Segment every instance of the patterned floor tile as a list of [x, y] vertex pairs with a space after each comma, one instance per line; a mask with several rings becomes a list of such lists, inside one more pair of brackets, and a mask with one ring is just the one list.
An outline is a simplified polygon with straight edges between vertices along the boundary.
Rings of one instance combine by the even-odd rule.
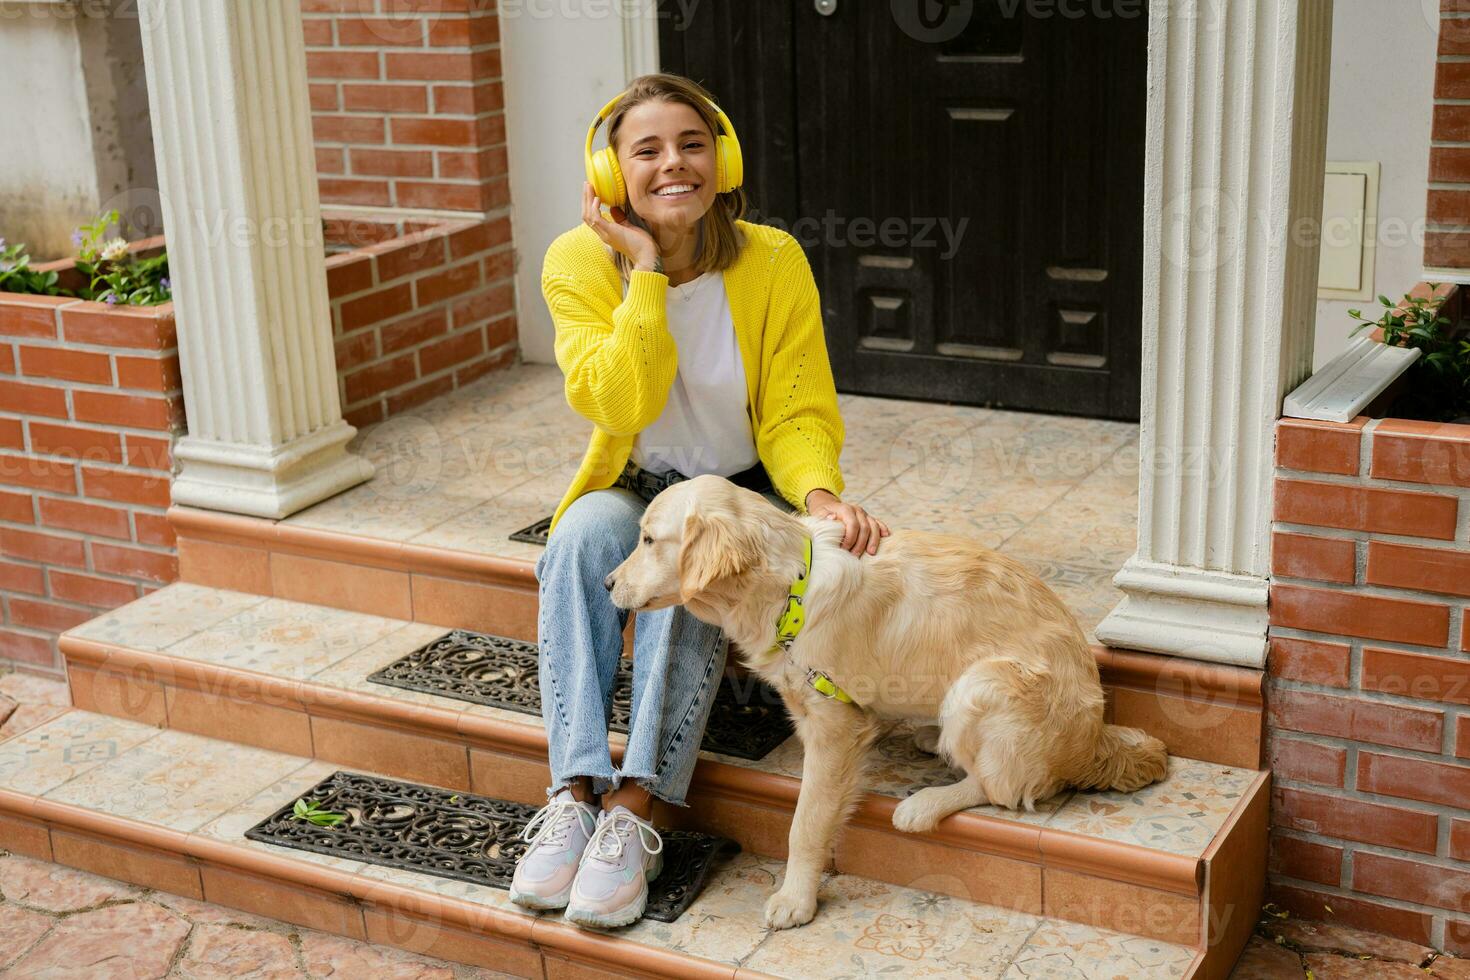
[[1187, 948], [1154, 940], [1114, 933], [1084, 925], [1048, 920], [1032, 934], [1004, 974], [1005, 980], [1036, 980], [1040, 978], [1063, 978], [1126, 977], [1130, 980], [1149, 980], [1182, 977], [1194, 954]]
[[1028, 493], [947, 491], [938, 483], [926, 491], [918, 481], [906, 482], [911, 478], [905, 474], [863, 500], [864, 508], [887, 523], [893, 530], [911, 529], [962, 535], [992, 549], [998, 548], [1046, 507], [1051, 497], [1065, 492], [1065, 487], [1048, 490], [1037, 488]]
[[1251, 771], [1171, 756], [1167, 779], [1130, 794], [1115, 792], [1076, 793], [1047, 824], [1052, 828], [1192, 856], [1200, 856], [1233, 810], [1256, 774]]
[[1091, 565], [1114, 572], [1137, 550], [1136, 516], [1137, 498], [1106, 498], [1089, 494], [1076, 487], [1007, 539], [999, 549], [1006, 553], [1045, 556], [1048, 560], [1077, 565]]
[[[1136, 424], [844, 394], [838, 397], [846, 432], [842, 461], [846, 496], [893, 525], [964, 534], [994, 548], [1021, 534], [1028, 554], [1063, 563], [1120, 565], [1136, 523], [1135, 508], [1062, 513], [1037, 521], [1050, 506], [1079, 491], [1112, 500], [1137, 491]], [[375, 479], [289, 518], [286, 522], [416, 544], [535, 561], [541, 546], [508, 541], [509, 534], [553, 512], [585, 452], [589, 425], [564, 402], [562, 373], [553, 365], [524, 365], [486, 378], [359, 433], [352, 446], [380, 467]]]
[[784, 862], [743, 852], [714, 866], [703, 891], [687, 911], [671, 924], [645, 919], [630, 927], [612, 932], [621, 938], [669, 949], [721, 963], [738, 964], [752, 953], [768, 934], [763, 917], [764, 904], [778, 883], [784, 868]]
[[379, 467], [379, 474], [369, 481], [327, 499], [287, 518], [285, 522], [294, 526], [394, 541], [403, 541], [479, 503], [479, 497], [465, 498], [442, 493], [427, 481], [417, 484], [411, 476], [403, 483], [393, 483], [390, 468]]
[[[782, 975], [814, 978], [901, 977], [958, 977], [987, 978], [998, 977], [1037, 926], [1037, 917], [994, 907], [976, 905], [921, 886], [940, 881], [920, 878], [918, 888], [906, 888], [843, 874], [827, 878], [820, 889], [817, 917], [803, 928], [771, 933], [744, 965], [749, 968]], [[953, 887], [963, 884], [951, 880], [943, 884]]]
[[171, 655], [294, 679], [304, 679], [404, 627], [402, 621], [276, 598], [271, 598], [168, 647]]
[[544, 550], [543, 546], [510, 540], [510, 535], [542, 518], [551, 516], [559, 499], [552, 500], [549, 493], [520, 490], [514, 490], [478, 504], [405, 540], [415, 545], [473, 552], [535, 562]]
[[40, 796], [76, 777], [115, 759], [129, 750], [159, 735], [160, 729], [130, 721], [90, 713], [51, 708], [65, 713], [0, 744], [0, 787], [16, 792]]
[[265, 601], [263, 596], [204, 587], [186, 583], [176, 582], [67, 631], [69, 636], [141, 650], [157, 651]]
[[205, 823], [196, 831], [200, 836], [228, 842], [240, 846], [318, 864], [355, 874], [365, 866], [362, 862], [250, 840], [245, 837], [245, 832], [284, 806], [293, 803], [314, 786], [343, 767], [329, 762], [314, 760], [303, 765], [297, 760], [298, 766], [264, 788], [242, 800], [226, 812]]
[[213, 740], [175, 730], [166, 730], [45, 794], [48, 800], [72, 804], [182, 831], [192, 832], [301, 766], [300, 759], [279, 753]]
[[359, 868], [358, 875], [365, 879], [390, 883], [520, 915], [535, 917], [536, 913], [510, 902], [508, 890], [490, 886], [432, 875], [420, 874], [404, 869], [366, 863]]

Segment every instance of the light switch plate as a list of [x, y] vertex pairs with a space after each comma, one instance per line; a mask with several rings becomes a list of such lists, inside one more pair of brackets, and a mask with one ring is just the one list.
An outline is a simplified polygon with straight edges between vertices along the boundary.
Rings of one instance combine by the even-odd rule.
[[1338, 300], [1369, 300], [1374, 298], [1374, 269], [1380, 164], [1376, 162], [1328, 162], [1324, 184], [1321, 250], [1319, 264], [1319, 298]]

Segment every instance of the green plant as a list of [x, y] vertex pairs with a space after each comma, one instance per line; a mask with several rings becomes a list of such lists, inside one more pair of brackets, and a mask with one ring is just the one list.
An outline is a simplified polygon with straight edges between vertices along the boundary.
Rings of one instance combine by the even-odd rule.
[[77, 230], [72, 237], [79, 249], [76, 267], [88, 280], [88, 285], [77, 292], [81, 298], [112, 304], [143, 306], [160, 304], [171, 300], [171, 286], [166, 252], [152, 258], [138, 259], [129, 252], [126, 240], [121, 238], [105, 239], [107, 229], [119, 220], [118, 212], [113, 210]]
[[43, 272], [30, 268], [30, 258], [25, 243], [8, 244], [0, 237], [0, 292], [5, 292], [48, 295], [56, 293], [55, 285], [59, 276], [55, 271]]
[[[1422, 353], [1406, 372], [1406, 390], [1394, 407], [1395, 413], [1405, 417], [1436, 421], [1452, 421], [1470, 416], [1470, 337], [1457, 330], [1458, 325], [1442, 314], [1443, 297], [1406, 295], [1401, 303], [1395, 304], [1384, 294], [1377, 297], [1385, 309], [1379, 320], [1369, 320], [1358, 310], [1350, 310], [1349, 315], [1360, 323], [1352, 331], [1353, 336], [1370, 327], [1381, 327], [1385, 345], [1418, 348]], [[1437, 290], [1437, 284], [1430, 284], [1432, 292]]]
[[293, 807], [292, 815], [294, 819], [304, 820], [318, 826], [335, 827], [348, 819], [347, 814], [340, 813], [321, 808], [318, 802], [303, 798], [296, 801]]

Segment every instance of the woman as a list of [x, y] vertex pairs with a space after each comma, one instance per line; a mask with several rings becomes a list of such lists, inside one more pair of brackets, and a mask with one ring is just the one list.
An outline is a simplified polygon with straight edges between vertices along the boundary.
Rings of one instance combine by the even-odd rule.
[[[525, 827], [529, 847], [517, 865], [510, 898], [532, 909], [566, 909], [566, 919], [587, 926], [623, 926], [642, 916], [649, 882], [660, 871], [662, 840], [650, 821], [655, 798], [682, 807], [726, 656], [726, 638], [679, 606], [637, 616], [632, 711], [622, 766], [613, 766], [607, 735], [608, 712], [627, 614], [613, 606], [602, 581], [637, 545], [639, 518], [654, 493], [677, 480], [711, 472], [763, 493], [777, 505], [844, 522], [844, 548], [874, 554], [887, 526], [838, 496], [844, 487], [838, 464], [843, 434], [812, 274], [800, 245], [785, 231], [745, 222], [739, 150], [733, 131], [701, 86], [677, 75], [643, 75], [598, 115], [588, 135], [582, 225], [560, 236], [547, 250], [541, 284], [556, 327], [555, 350], [569, 404], [595, 426], [586, 456], [555, 514], [547, 548], [538, 561], [540, 680], [552, 778], [547, 804]], [[591, 152], [592, 134], [605, 117], [610, 150]]]

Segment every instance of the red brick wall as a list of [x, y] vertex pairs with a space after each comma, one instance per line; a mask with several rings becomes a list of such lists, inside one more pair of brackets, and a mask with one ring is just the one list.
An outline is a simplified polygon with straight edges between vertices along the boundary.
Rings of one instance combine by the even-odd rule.
[[[66, 299], [0, 293], [0, 659], [54, 672], [62, 668], [54, 645], [57, 634], [177, 579], [175, 540], [163, 514], [170, 502], [172, 440], [186, 431], [172, 307], [118, 308]], [[327, 260], [340, 393], [346, 417], [356, 425], [369, 424], [451, 390], [514, 360], [517, 347], [509, 218], [409, 223], [336, 217], [327, 221], [329, 240], [344, 250]], [[54, 263], [67, 278], [71, 263]], [[140, 250], [162, 240], [136, 244]]]
[[1347, 425], [1286, 419], [1278, 422], [1269, 673], [1268, 747], [1275, 783], [1270, 871], [1275, 900], [1305, 917], [1330, 919], [1467, 954], [1470, 950], [1470, 505], [1470, 427], [1360, 418]]
[[1470, 53], [1470, 0], [1442, 0], [1430, 154], [1429, 182], [1439, 185], [1428, 190], [1426, 239], [1424, 265], [1430, 268], [1470, 269], [1470, 232], [1463, 230], [1470, 225], [1470, 145], [1470, 103], [1470, 63], [1465, 59]]
[[0, 606], [0, 657], [36, 668], [60, 670], [54, 636], [177, 578], [174, 536], [163, 515], [170, 499], [172, 439], [184, 430], [184, 417], [172, 307], [120, 308], [76, 300], [0, 293]]
[[514, 258], [509, 218], [400, 225], [354, 220], [328, 220], [328, 235], [362, 247], [330, 257], [327, 261], [340, 392], [346, 420], [362, 427], [451, 390], [514, 360], [518, 348], [513, 279]]
[[494, 0], [302, 0], [303, 17], [322, 203], [328, 204], [486, 212], [509, 204], [499, 24]]

